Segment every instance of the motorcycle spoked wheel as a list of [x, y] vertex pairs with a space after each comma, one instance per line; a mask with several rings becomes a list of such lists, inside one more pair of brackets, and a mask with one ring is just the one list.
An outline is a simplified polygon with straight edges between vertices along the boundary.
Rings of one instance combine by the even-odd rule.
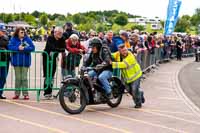
[[79, 85], [72, 83], [67, 83], [69, 84], [65, 84], [61, 87], [59, 97], [60, 104], [61, 106], [67, 113], [72, 114], [78, 114], [80, 113], [85, 109], [86, 105], [86, 98], [83, 91], [79, 86]]

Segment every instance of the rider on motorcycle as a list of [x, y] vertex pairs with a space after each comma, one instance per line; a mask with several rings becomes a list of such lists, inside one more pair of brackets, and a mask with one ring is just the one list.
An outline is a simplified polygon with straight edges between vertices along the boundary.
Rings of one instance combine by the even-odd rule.
[[112, 77], [112, 65], [110, 64], [111, 58], [111, 53], [108, 47], [103, 45], [101, 40], [99, 38], [95, 37], [90, 41], [90, 45], [92, 48], [91, 54], [90, 52], [88, 59], [85, 61], [84, 66], [87, 67], [94, 67], [99, 68], [94, 70], [89, 71], [88, 75], [92, 78], [98, 78], [98, 79], [102, 85], [105, 92], [108, 97], [108, 98], [112, 97], [111, 92], [112, 92], [111, 87], [108, 80]]

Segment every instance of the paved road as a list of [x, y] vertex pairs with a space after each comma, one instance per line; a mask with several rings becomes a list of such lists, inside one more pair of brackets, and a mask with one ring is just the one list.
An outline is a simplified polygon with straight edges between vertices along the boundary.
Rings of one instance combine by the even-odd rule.
[[200, 108], [200, 63], [198, 62], [194, 62], [192, 63], [191, 63], [184, 67], [181, 71], [179, 75], [179, 78], [181, 86], [185, 93], [193, 102], [194, 103]]
[[[159, 69], [152, 73], [146, 75], [147, 79], [141, 83], [144, 90], [146, 98], [146, 102], [141, 110], [134, 109], [134, 105], [131, 97], [126, 95], [123, 96], [123, 100], [121, 104], [118, 108], [112, 109], [106, 105], [88, 106], [82, 114], [78, 115], [70, 115], [63, 111], [59, 104], [59, 100], [42, 100], [38, 104], [36, 101], [35, 92], [30, 92], [30, 100], [28, 101], [19, 100], [15, 101], [12, 100], [13, 92], [4, 92], [8, 99], [6, 100], [0, 100], [0, 120], [1, 126], [0, 133], [9, 133], [13, 132], [28, 133], [80, 133], [84, 132], [93, 133], [131, 133], [182, 133], [186, 132], [193, 133], [197, 133], [200, 129], [200, 117], [192, 111], [192, 108], [188, 105], [183, 97], [179, 93], [177, 83], [178, 85], [177, 74], [186, 64], [191, 63], [192, 59], [186, 59], [182, 62], [173, 61], [170, 63], [160, 65]], [[37, 48], [43, 49], [42, 45], [37, 44]], [[37, 73], [41, 73], [38, 70]]]

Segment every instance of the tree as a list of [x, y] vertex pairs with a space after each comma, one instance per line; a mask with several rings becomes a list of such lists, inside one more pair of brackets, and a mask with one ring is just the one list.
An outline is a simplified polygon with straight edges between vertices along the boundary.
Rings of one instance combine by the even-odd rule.
[[11, 22], [15, 19], [13, 19], [13, 15], [11, 14], [7, 14], [6, 16], [5, 14], [4, 21], [6, 23]]
[[79, 13], [72, 16], [74, 17], [72, 18], [74, 23], [76, 24], [80, 24], [81, 22], [81, 15]]
[[57, 24], [56, 23], [55, 21], [49, 21], [47, 25], [47, 27], [51, 27]]
[[122, 28], [125, 30], [132, 30], [136, 24], [132, 23], [129, 23]]
[[40, 16], [40, 21], [41, 25], [45, 26], [45, 24], [46, 26], [48, 22], [48, 18], [46, 14], [44, 14]]
[[162, 27], [166, 26], [165, 25], [165, 23], [162, 19], [160, 22]]
[[20, 15], [20, 20], [23, 21], [24, 20], [26, 15], [28, 15], [26, 13], [22, 12]]
[[63, 15], [60, 16], [59, 15], [57, 19], [61, 21], [65, 21], [66, 19], [67, 18]]
[[120, 14], [121, 15], [117, 15], [114, 21], [115, 23], [121, 26], [123, 26], [127, 24], [128, 23], [128, 19], [127, 16]]
[[87, 22], [86, 17], [80, 14], [81, 13], [76, 13], [78, 14], [73, 15], [72, 20], [75, 24], [80, 25], [78, 24], [83, 24]]
[[94, 27], [89, 23], [84, 23], [86, 24], [82, 24], [78, 25], [77, 29], [80, 31], [84, 31], [88, 32]]
[[200, 8], [198, 8], [195, 10], [195, 14], [191, 17], [191, 22], [192, 26], [196, 26], [197, 27], [200, 23]]
[[41, 14], [39, 11], [35, 11], [32, 13], [30, 14], [32, 15], [36, 18], [39, 18]]
[[113, 25], [112, 26], [112, 31], [117, 34], [119, 34], [119, 32], [122, 28], [122, 26], [115, 24]]
[[65, 20], [65, 16], [64, 15], [55, 13], [56, 14], [50, 15], [52, 14], [48, 14], [48, 18], [52, 21], [56, 20], [57, 19], [61, 20]]
[[144, 26], [140, 25], [134, 25], [132, 28], [132, 30], [135, 30], [136, 29], [140, 31], [144, 31], [145, 30]]
[[30, 15], [25, 15], [25, 19], [24, 19], [28, 24], [33, 25], [35, 26], [36, 24], [36, 18], [34, 16]]
[[190, 16], [188, 15], [183, 15], [182, 17], [178, 19], [175, 29], [175, 32], [189, 32], [191, 24], [190, 26]]
[[99, 32], [104, 32], [108, 30], [108, 25], [107, 27], [105, 23], [97, 23], [96, 26], [96, 31]]
[[135, 30], [136, 29], [140, 31], [144, 31], [145, 27], [144, 29], [144, 26], [132, 23], [129, 23], [123, 27], [123, 29], [128, 30]]
[[4, 21], [5, 19], [5, 15], [7, 14], [3, 13], [0, 13], [0, 20]]
[[19, 21], [20, 19], [20, 14], [15, 14], [14, 13], [13, 18], [15, 21]]

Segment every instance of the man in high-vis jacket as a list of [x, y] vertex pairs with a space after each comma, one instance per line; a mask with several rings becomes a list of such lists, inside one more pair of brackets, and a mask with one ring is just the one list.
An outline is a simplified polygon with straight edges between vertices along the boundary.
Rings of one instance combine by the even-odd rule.
[[138, 63], [134, 55], [125, 47], [124, 43], [123, 42], [122, 44], [118, 45], [118, 52], [117, 52], [112, 55], [114, 59], [115, 62], [112, 62], [112, 67], [114, 68], [112, 69], [117, 68], [121, 69], [122, 78], [128, 88], [130, 88], [129, 91], [129, 92], [133, 97], [133, 99], [135, 103], [135, 108], [140, 108], [142, 107], [142, 103], [146, 102], [145, 101], [144, 96], [143, 98], [143, 93], [140, 89], [140, 80], [142, 75], [142, 71], [139, 64]]

